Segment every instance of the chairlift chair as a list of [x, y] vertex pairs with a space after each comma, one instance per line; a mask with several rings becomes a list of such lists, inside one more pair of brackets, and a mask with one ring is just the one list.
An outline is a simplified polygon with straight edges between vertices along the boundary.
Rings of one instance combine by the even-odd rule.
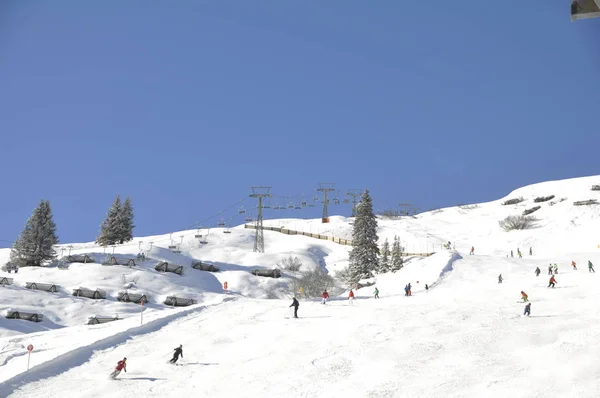
[[287, 207], [289, 209], [293, 209], [295, 207], [293, 203], [291, 202], [290, 202]]
[[302, 206], [300, 207], [305, 207], [307, 206], [307, 202], [303, 200], [304, 201], [301, 201], [300, 205]]
[[173, 253], [177, 253], [177, 254], [181, 253], [180, 246], [181, 245], [177, 245], [174, 250], [172, 250]]
[[314, 200], [315, 202], [319, 200], [319, 196], [317, 195], [316, 194], [313, 198], [313, 202]]
[[297, 209], [302, 209], [302, 206], [299, 204], [298, 204], [294, 206], [294, 209], [299, 210]]
[[241, 214], [245, 214], [246, 212], [245, 208], [244, 207], [240, 207], [238, 210], [238, 213]]
[[343, 200], [343, 203], [348, 204], [350, 203], [350, 200], [347, 198]]
[[222, 218], [218, 223], [217, 225], [220, 227], [222, 227], [226, 225], [225, 221]]
[[246, 217], [245, 220], [245, 222], [252, 222], [253, 220], [253, 218], [251, 217]]
[[200, 229], [198, 229], [196, 235], [195, 234], [194, 238], [199, 239], [201, 239], [203, 235], [200, 233]]

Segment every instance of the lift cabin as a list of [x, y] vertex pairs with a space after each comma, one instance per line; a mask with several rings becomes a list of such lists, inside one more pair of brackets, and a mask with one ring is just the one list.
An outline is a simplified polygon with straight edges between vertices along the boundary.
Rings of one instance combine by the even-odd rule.
[[571, 2], [571, 22], [576, 21], [574, 20], [600, 17], [600, 0], [575, 0]]

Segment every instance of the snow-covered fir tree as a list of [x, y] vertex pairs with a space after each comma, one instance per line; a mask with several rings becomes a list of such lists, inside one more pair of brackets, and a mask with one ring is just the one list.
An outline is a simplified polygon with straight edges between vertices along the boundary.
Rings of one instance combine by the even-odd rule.
[[123, 236], [121, 219], [122, 215], [122, 206], [120, 197], [118, 194], [112, 205], [108, 211], [106, 217], [101, 226], [100, 236], [97, 238], [96, 243], [102, 246], [106, 246], [113, 245], [120, 242], [122, 236]]
[[42, 200], [26, 223], [25, 227], [12, 248], [10, 256], [12, 262], [22, 267], [31, 266], [42, 266], [44, 262], [56, 258], [56, 252], [53, 247], [59, 242], [56, 232], [56, 226], [53, 220], [52, 212], [49, 201]]
[[392, 245], [390, 266], [389, 270], [393, 272], [400, 270], [403, 266], [402, 249], [399, 238], [395, 235], [394, 240]]
[[353, 245], [349, 258], [349, 267], [353, 281], [357, 283], [360, 279], [372, 277], [374, 271], [378, 270], [378, 256], [379, 252], [377, 230], [377, 220], [373, 210], [372, 200], [368, 190], [366, 190], [361, 197], [360, 201], [357, 205], [352, 237]]
[[127, 197], [122, 206], [119, 219], [119, 230], [118, 234], [119, 238], [119, 243], [123, 244], [122, 243], [130, 241], [133, 239], [133, 229], [135, 226], [133, 222], [134, 215], [132, 206], [131, 201], [129, 197]]
[[381, 254], [378, 272], [383, 273], [388, 272], [390, 269], [390, 258], [391, 254], [389, 242], [387, 238], [386, 238], [382, 246], [381, 250]]

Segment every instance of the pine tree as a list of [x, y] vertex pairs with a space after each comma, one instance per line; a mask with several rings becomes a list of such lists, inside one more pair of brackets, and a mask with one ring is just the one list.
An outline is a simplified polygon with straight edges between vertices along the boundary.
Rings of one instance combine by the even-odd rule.
[[403, 266], [402, 249], [399, 238], [394, 236], [394, 241], [392, 246], [391, 257], [390, 265], [389, 270], [393, 272], [400, 270]]
[[379, 254], [377, 230], [377, 220], [373, 211], [372, 200], [367, 189], [363, 194], [360, 201], [357, 205], [355, 218], [353, 226], [353, 236], [352, 234], [353, 246], [349, 258], [349, 268], [354, 282], [358, 282], [361, 279], [372, 277], [374, 271], [378, 270], [378, 254]]
[[135, 226], [133, 222], [134, 215], [132, 206], [131, 201], [129, 197], [127, 197], [122, 206], [119, 219], [119, 231], [118, 235], [119, 243], [122, 243], [133, 240], [133, 229]]
[[120, 219], [122, 215], [122, 208], [120, 196], [118, 194], [111, 207], [108, 211], [105, 219], [101, 225], [101, 229], [100, 236], [97, 238], [96, 243], [102, 246], [107, 246], [117, 244], [123, 235], [121, 227], [122, 223]]
[[27, 222], [24, 229], [12, 248], [10, 256], [11, 261], [22, 267], [29, 266], [42, 266], [45, 261], [56, 259], [56, 252], [53, 247], [59, 242], [56, 232], [56, 226], [53, 220], [52, 212], [49, 201], [42, 200]]
[[379, 272], [382, 273], [388, 272], [390, 269], [390, 258], [391, 254], [389, 242], [387, 238], [386, 239], [383, 244], [381, 251], [381, 255], [379, 267]]

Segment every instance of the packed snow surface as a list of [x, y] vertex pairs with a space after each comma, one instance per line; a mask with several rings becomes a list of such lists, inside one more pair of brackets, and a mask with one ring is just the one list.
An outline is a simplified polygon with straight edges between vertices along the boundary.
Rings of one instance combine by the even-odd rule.
[[[375, 276], [381, 299], [373, 299], [373, 285], [356, 291], [357, 300], [351, 305], [345, 291], [324, 305], [317, 300], [300, 299], [299, 319], [292, 318], [291, 295], [285, 288], [289, 273], [278, 279], [256, 277], [248, 271], [257, 268], [273, 268], [281, 258], [291, 255], [301, 258], [304, 269], [322, 266], [333, 272], [346, 266], [349, 247], [304, 236], [265, 231], [266, 253], [252, 253], [253, 230], [238, 226], [229, 234], [211, 228], [206, 245], [199, 244], [194, 230], [172, 234], [182, 253], [171, 253], [171, 236], [145, 237], [115, 248], [115, 255], [131, 258], [143, 251], [149, 258], [133, 267], [73, 263], [67, 271], [55, 268], [21, 269], [18, 274], [0, 274], [15, 279], [14, 284], [0, 288], [0, 310], [15, 309], [43, 313], [45, 320], [38, 323], [0, 318], [0, 397], [62, 397], [72, 392], [85, 397], [168, 397], [191, 393], [195, 396], [294, 397], [488, 397], [600, 397], [598, 282], [596, 274], [588, 271], [587, 261], [600, 265], [600, 205], [575, 206], [573, 202], [600, 198], [600, 192], [591, 190], [600, 177], [588, 177], [526, 186], [494, 202], [443, 209], [397, 220], [379, 220], [381, 239], [399, 236], [408, 253], [437, 252], [429, 257], [412, 257], [400, 272]], [[267, 225], [351, 239], [351, 219], [333, 216], [331, 224], [321, 224], [319, 220], [268, 220]], [[497, 221], [540, 205], [533, 214], [538, 220], [533, 229], [504, 232]], [[129, 292], [147, 293], [151, 298], [147, 307], [115, 301], [126, 283]], [[94, 300], [72, 296], [71, 290], [80, 286], [107, 290], [107, 300]], [[171, 308], [161, 303], [169, 295], [198, 299], [198, 305]], [[184, 265], [183, 276], [153, 270], [158, 260]], [[27, 281], [59, 284], [57, 294], [24, 289]], [[72, 253], [95, 253], [99, 263], [104, 257], [103, 250], [91, 244], [73, 244]], [[100, 325], [84, 325], [89, 315], [117, 315], [124, 319]], [[128, 357], [128, 370], [113, 381], [107, 377], [121, 357]], [[220, 266], [221, 272], [211, 273], [190, 268], [196, 259]], [[556, 288], [548, 288], [548, 263], [559, 265]], [[520, 291], [526, 291], [532, 304], [532, 316], [524, 317]], [[183, 358], [174, 366], [167, 362], [177, 345], [183, 344]], [[405, 298], [403, 287], [411, 282], [413, 295]], [[506, 200], [521, 197], [523, 201], [515, 205], [502, 205]], [[34, 345], [27, 373], [27, 344]], [[7, 261], [9, 251], [1, 251], [0, 263]], [[221, 285], [227, 280], [230, 291], [226, 295]], [[554, 199], [538, 202], [534, 199], [554, 195]], [[441, 248], [449, 240], [452, 250]], [[569, 265], [575, 260], [578, 270]]]

